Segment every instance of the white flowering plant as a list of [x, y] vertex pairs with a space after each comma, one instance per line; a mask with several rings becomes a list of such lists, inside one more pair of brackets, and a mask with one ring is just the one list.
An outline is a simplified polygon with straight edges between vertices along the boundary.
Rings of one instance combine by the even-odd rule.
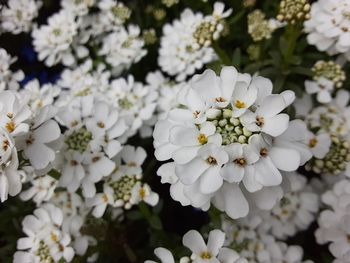
[[350, 263], [350, 0], [148, 0], [2, 0], [0, 8], [0, 262], [31, 263], [83, 263], [87, 262], [150, 263]]

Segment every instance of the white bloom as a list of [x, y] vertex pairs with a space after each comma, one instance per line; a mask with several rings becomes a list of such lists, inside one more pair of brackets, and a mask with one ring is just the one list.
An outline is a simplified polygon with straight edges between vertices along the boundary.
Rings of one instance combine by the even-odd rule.
[[322, 78], [317, 79], [317, 81], [312, 81], [306, 80], [305, 83], [306, 93], [311, 94], [317, 93], [317, 101], [321, 103], [329, 103], [332, 99], [331, 94], [334, 89], [334, 83], [331, 81], [325, 78], [321, 77]]
[[[183, 245], [190, 249], [193, 254], [189, 257], [182, 257], [179, 261], [179, 263], [190, 263], [188, 262], [198, 263], [247, 263], [247, 260], [243, 258], [235, 251], [229, 248], [223, 247], [225, 240], [225, 233], [218, 229], [210, 231], [209, 235], [207, 245], [203, 239], [203, 238], [199, 232], [195, 230], [191, 230], [186, 233], [183, 237]], [[161, 263], [174, 263], [175, 261], [171, 251], [161, 247], [154, 250], [154, 252], [161, 261]], [[144, 263], [157, 263], [154, 261], [148, 260]]]
[[61, 226], [62, 226], [63, 216], [62, 211], [58, 208], [51, 204], [46, 204], [35, 210], [33, 215], [29, 215], [25, 217], [22, 223], [23, 231], [27, 236], [19, 239], [17, 243], [17, 249], [21, 251], [16, 252], [14, 262], [18, 263], [23, 262], [33, 262], [38, 262], [44, 258], [53, 262], [57, 262], [63, 259], [68, 262], [72, 260], [74, 255], [74, 251], [70, 244], [71, 240], [70, 235], [62, 231]]
[[24, 73], [20, 70], [16, 72], [12, 72], [10, 68], [11, 64], [16, 61], [16, 58], [12, 58], [6, 51], [5, 49], [0, 48], [0, 91], [6, 90], [7, 89], [12, 90], [16, 90], [20, 87], [18, 82], [24, 79]]
[[294, 235], [299, 231], [307, 229], [314, 219], [319, 207], [318, 195], [313, 190], [313, 189], [306, 184], [306, 178], [296, 173], [288, 173], [286, 176], [286, 184], [289, 185], [289, 188], [279, 203], [274, 206], [271, 211], [265, 211], [259, 214], [262, 216], [262, 227], [269, 231], [275, 237], [283, 240]]
[[41, 109], [36, 117], [32, 120], [32, 124], [28, 133], [18, 139], [21, 141], [19, 148], [23, 149], [24, 157], [30, 160], [30, 164], [37, 170], [41, 170], [45, 169], [48, 165], [54, 161], [56, 157], [56, 148], [53, 144], [59, 139], [61, 135], [61, 131], [59, 126], [57, 122], [52, 119], [57, 113], [57, 109], [50, 105]]
[[4, 91], [0, 93], [0, 114], [1, 112], [0, 121], [0, 126], [13, 136], [17, 136], [25, 133], [29, 130], [29, 126], [27, 123], [23, 123], [31, 116], [31, 110], [30, 112], [29, 107], [18, 98], [16, 93], [12, 91]]
[[275, 238], [258, 229], [259, 225], [263, 222], [261, 217], [250, 217], [234, 221], [226, 219], [222, 219], [222, 227], [227, 235], [225, 245], [232, 247], [240, 247], [240, 255], [245, 258], [249, 262], [253, 263], [260, 262], [279, 263], [283, 262], [290, 263], [302, 263], [303, 252], [302, 248], [298, 246], [289, 246], [282, 242], [277, 242]]
[[142, 201], [152, 206], [154, 206], [158, 204], [159, 198], [158, 194], [155, 193], [151, 191], [151, 189], [148, 184], [143, 184], [143, 185], [139, 182], [137, 183], [136, 183], [132, 190], [131, 194], [130, 203], [133, 204], [137, 204], [141, 202]]
[[118, 29], [129, 18], [131, 14], [131, 10], [127, 7], [121, 2], [120, 1], [108, 0], [102, 0], [98, 2], [98, 7], [99, 7], [101, 11], [99, 14], [99, 21], [104, 29], [104, 31], [108, 31]]
[[55, 14], [48, 19], [48, 24], [33, 30], [32, 34], [33, 40], [33, 44], [35, 49], [38, 53], [39, 60], [45, 60], [45, 65], [52, 66], [60, 62], [66, 65], [71, 65], [74, 61], [70, 52], [70, 46], [73, 42], [73, 38], [75, 37], [77, 33], [78, 25], [72, 13], [62, 9], [59, 13]]
[[201, 69], [205, 64], [214, 60], [216, 56], [212, 48], [208, 47], [204, 47], [199, 49], [194, 49], [195, 41], [193, 35], [196, 29], [204, 19], [201, 13], [194, 14], [191, 9], [187, 9], [182, 12], [179, 21], [178, 19], [174, 20], [172, 24], [166, 24], [163, 28], [163, 35], [161, 39], [161, 46], [159, 50], [159, 54], [158, 63], [163, 71], [171, 75], [176, 76], [176, 80], [180, 81], [184, 80], [187, 76], [192, 75], [197, 69]]
[[2, 165], [1, 169], [0, 170], [0, 198], [1, 202], [3, 202], [8, 199], [8, 195], [14, 196], [18, 194], [21, 190], [22, 186], [22, 177], [24, 177], [22, 173], [16, 169], [18, 169], [18, 161], [17, 152], [15, 148], [12, 152], [12, 156], [11, 157], [8, 161], [6, 165]]
[[147, 184], [141, 183], [142, 175], [142, 165], [146, 157], [146, 153], [144, 149], [140, 147], [136, 148], [127, 144], [118, 155], [114, 158], [116, 166], [111, 175], [104, 178], [103, 192], [97, 194], [93, 197], [86, 200], [89, 207], [93, 207], [93, 215], [96, 217], [102, 217], [108, 206], [115, 208], [122, 207], [125, 209], [129, 209], [134, 205], [136, 205], [142, 201], [154, 207], [158, 202], [159, 198], [158, 194], [154, 193]]
[[315, 135], [311, 132], [308, 133], [307, 143], [313, 156], [319, 159], [320, 159], [324, 158], [329, 151], [331, 146], [331, 136], [327, 133], [320, 133]]
[[11, 0], [7, 2], [7, 6], [4, 6], [1, 11], [1, 26], [4, 31], [10, 32], [13, 34], [18, 34], [22, 32], [27, 32], [31, 29], [33, 20], [37, 17], [39, 8], [41, 7], [42, 3], [41, 1], [27, 0]]
[[111, 83], [110, 89], [107, 92], [106, 96], [106, 100], [113, 105], [118, 109], [121, 116], [125, 119], [126, 123], [130, 128], [126, 134], [127, 137], [131, 137], [140, 129], [144, 122], [151, 119], [156, 107], [157, 93], [153, 90], [146, 86], [142, 85], [142, 83], [134, 81], [133, 76], [129, 75], [127, 79], [121, 78], [113, 80]]
[[[189, 86], [180, 91], [178, 95], [178, 102], [181, 106], [169, 111], [167, 117], [158, 121], [153, 132], [156, 159], [163, 161], [173, 158], [174, 164], [163, 164], [171, 170], [167, 171], [161, 167], [158, 174], [163, 177], [169, 177], [163, 181], [174, 185], [170, 191], [175, 199], [186, 205], [190, 204], [208, 210], [212, 197], [216, 206], [235, 218], [247, 215], [249, 208], [247, 198], [259, 204], [256, 206], [266, 208], [255, 198], [259, 196], [270, 204], [278, 200], [278, 194], [273, 198], [263, 191], [264, 187], [271, 187], [280, 185], [282, 181], [281, 171], [294, 171], [312, 157], [305, 141], [306, 126], [300, 125], [296, 122], [289, 123], [289, 116], [280, 112], [293, 101], [294, 93], [286, 91], [281, 94], [271, 94], [273, 84], [267, 79], [260, 77], [251, 78], [249, 74], [240, 74], [232, 67], [223, 67], [219, 78], [213, 71], [207, 70], [201, 75], [194, 76]], [[290, 161], [285, 163], [285, 157]]]
[[25, 85], [23, 90], [21, 90], [23, 96], [27, 97], [28, 103], [28, 104], [33, 112], [36, 113], [42, 108], [45, 106], [52, 105], [54, 101], [55, 98], [59, 95], [60, 91], [60, 90], [57, 86], [50, 84], [46, 84], [42, 86], [40, 86], [39, 80], [35, 79], [29, 82]]
[[305, 30], [308, 34], [307, 39], [309, 44], [316, 45], [317, 49], [321, 51], [327, 51], [327, 53], [331, 55], [338, 54], [344, 54], [350, 60], [350, 21], [349, 17], [350, 7], [348, 0], [319, 0], [312, 4], [311, 11], [311, 18], [304, 23]]
[[140, 35], [140, 28], [135, 25], [129, 25], [127, 29], [122, 26], [113, 32], [104, 37], [102, 41], [102, 46], [98, 54], [105, 56], [106, 62], [110, 64], [113, 68], [113, 73], [118, 76], [122, 71], [130, 68], [132, 64], [139, 62], [147, 53], [147, 52], [144, 48], [144, 42]]
[[95, 1], [96, 0], [84, 0], [80, 1], [70, 0], [63, 0], [61, 3], [62, 7], [68, 11], [80, 16], [86, 15], [91, 7], [94, 5]]
[[[48, 175], [40, 176], [38, 176], [33, 173], [32, 172], [32, 177], [30, 180], [31, 187], [20, 193], [20, 198], [25, 201], [32, 199], [39, 206], [42, 202], [50, 200], [54, 193], [55, 189], [57, 185], [57, 180], [52, 177]], [[28, 171], [26, 171], [27, 176], [28, 178]]]
[[322, 202], [328, 206], [327, 210], [322, 211], [318, 219], [319, 228], [315, 232], [316, 239], [319, 244], [323, 244], [330, 243], [329, 248], [330, 251], [337, 260], [333, 262], [349, 262], [350, 254], [350, 246], [349, 242], [350, 228], [350, 201], [350, 182], [347, 178], [346, 180], [342, 180], [336, 183], [333, 188], [322, 195]]
[[76, 191], [81, 185], [84, 197], [93, 197], [96, 192], [95, 183], [99, 182], [102, 178], [111, 174], [115, 167], [115, 163], [111, 160], [121, 149], [121, 145], [119, 139], [124, 133], [127, 127], [120, 117], [115, 107], [110, 107], [107, 103], [94, 100], [92, 96], [77, 97], [64, 109], [58, 114], [57, 118], [60, 123], [68, 128], [65, 134], [63, 150], [64, 160], [62, 170], [62, 175], [60, 179], [60, 184], [65, 187], [71, 192]]

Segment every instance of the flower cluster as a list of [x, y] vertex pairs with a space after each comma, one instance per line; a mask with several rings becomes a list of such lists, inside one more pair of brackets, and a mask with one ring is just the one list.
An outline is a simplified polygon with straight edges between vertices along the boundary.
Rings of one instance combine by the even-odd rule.
[[330, 243], [329, 248], [331, 252], [337, 259], [335, 262], [349, 262], [350, 254], [349, 235], [350, 233], [349, 228], [350, 224], [349, 219], [350, 214], [349, 212], [350, 180], [341, 180], [335, 184], [333, 188], [322, 195], [322, 201], [327, 207], [320, 215], [318, 221], [319, 228], [317, 230], [315, 234], [318, 243], [323, 244]]
[[[162, 161], [173, 159], [174, 161], [163, 164], [158, 171], [158, 175], [162, 177], [162, 182], [172, 183], [171, 190], [172, 197], [185, 205], [190, 205], [208, 210], [212, 201], [217, 208], [224, 211], [232, 218], [245, 217], [249, 211], [248, 199], [259, 207], [262, 201], [254, 200], [263, 198], [270, 199], [269, 204], [277, 197], [264, 194], [266, 188], [279, 186], [282, 181], [282, 175], [280, 171], [293, 171], [306, 162], [311, 156], [302, 136], [306, 133], [306, 126], [300, 121], [290, 122], [287, 114], [281, 113], [294, 99], [294, 92], [286, 91], [281, 94], [272, 94], [272, 83], [267, 79], [239, 73], [232, 67], [224, 67], [218, 77], [211, 69], [194, 77], [189, 86], [180, 91], [178, 102], [181, 106], [170, 111], [165, 119], [157, 122], [154, 132], [155, 157]], [[284, 158], [288, 158], [288, 163], [284, 162]], [[299, 133], [300, 138], [294, 134]]]
[[[246, 259], [240, 256], [237, 252], [229, 248], [223, 247], [225, 240], [225, 233], [218, 229], [210, 231], [209, 235], [207, 245], [203, 239], [203, 238], [199, 232], [195, 230], [191, 230], [186, 233], [183, 237], [183, 245], [190, 249], [193, 254], [189, 257], [182, 257], [180, 260], [181, 263], [191, 262], [195, 263], [214, 262], [241, 263], [245, 263], [248, 261]], [[154, 253], [161, 261], [161, 263], [175, 263], [174, 257], [171, 252], [167, 249], [160, 247], [155, 249]], [[157, 263], [154, 261], [148, 260], [144, 263]]]
[[148, 263], [264, 263], [327, 263], [334, 258], [334, 263], [350, 263], [350, 100], [349, 83], [350, 37], [350, 0], [273, 0], [262, 3], [252, 0], [223, 2], [186, 0], [7, 0], [0, 3], [0, 261], [20, 263], [140, 262], [155, 255]]

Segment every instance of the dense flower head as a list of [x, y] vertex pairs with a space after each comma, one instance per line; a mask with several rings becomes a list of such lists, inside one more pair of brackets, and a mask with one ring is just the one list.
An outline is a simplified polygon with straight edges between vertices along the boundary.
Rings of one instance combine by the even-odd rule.
[[[201, 75], [194, 76], [189, 85], [182, 90], [178, 96], [181, 106], [170, 111], [165, 119], [157, 122], [154, 133], [155, 156], [162, 161], [170, 159], [175, 161], [163, 165], [158, 171], [159, 175], [174, 186], [172, 197], [184, 204], [200, 207], [205, 210], [209, 208], [211, 199], [214, 199], [214, 205], [234, 218], [245, 216], [249, 210], [247, 196], [257, 194], [266, 187], [272, 187], [280, 185], [282, 178], [280, 170], [287, 171], [294, 171], [310, 157], [307, 147], [303, 142], [304, 138], [290, 138], [291, 134], [300, 129], [306, 131], [306, 127], [298, 122], [289, 123], [289, 116], [281, 112], [294, 100], [294, 93], [287, 91], [281, 94], [272, 94], [272, 83], [267, 79], [239, 73], [232, 67], [224, 67], [219, 77], [211, 70], [206, 71]], [[288, 164], [282, 161], [283, 155], [290, 160]]]
[[194, 74], [197, 69], [201, 69], [203, 65], [212, 61], [215, 60], [216, 56], [213, 50], [210, 46], [213, 41], [218, 39], [223, 29], [222, 20], [231, 14], [231, 9], [224, 12], [224, 4], [217, 2], [214, 6], [214, 10], [212, 15], [205, 16], [201, 13], [194, 13], [190, 8], [183, 11], [179, 20], [173, 21], [173, 24], [166, 24], [163, 28], [163, 35], [161, 39], [161, 46], [159, 50], [159, 57], [158, 62], [163, 71], [171, 75], [175, 76], [178, 81], [184, 81], [188, 75]]
[[318, 243], [323, 244], [330, 243], [329, 248], [330, 251], [336, 259], [335, 262], [348, 262], [350, 257], [349, 232], [349, 207], [350, 183], [348, 179], [344, 180], [341, 180], [334, 185], [332, 189], [326, 192], [322, 195], [322, 202], [328, 207], [323, 211], [322, 211], [318, 219], [319, 228], [315, 232], [316, 239]]
[[312, 70], [314, 74], [314, 79], [316, 80], [323, 77], [332, 81], [337, 88], [338, 88], [342, 87], [343, 83], [346, 79], [346, 76], [344, 70], [342, 70], [341, 66], [333, 61], [317, 61], [312, 68]]
[[280, 3], [279, 13], [278, 14], [277, 19], [282, 22], [283, 21], [293, 24], [297, 23], [298, 22], [303, 22], [304, 20], [308, 20], [310, 17], [310, 5], [308, 0], [282, 0]]
[[350, 56], [350, 22], [349, 17], [350, 3], [346, 0], [320, 0], [313, 3], [311, 7], [310, 20], [305, 22], [305, 30], [308, 34], [307, 39], [310, 45], [315, 45], [319, 51], [325, 51], [331, 55], [338, 54], [344, 54], [349, 60]]
[[48, 19], [48, 24], [40, 27], [33, 30], [32, 35], [33, 39], [33, 44], [35, 49], [38, 53], [39, 60], [45, 60], [45, 62], [49, 67], [59, 62], [61, 62], [67, 65], [71, 65], [74, 62], [70, 50], [70, 46], [73, 42], [73, 38], [77, 35], [78, 24], [73, 14], [65, 10], [61, 11]]
[[18, 34], [22, 32], [28, 32], [32, 27], [33, 20], [37, 17], [39, 9], [42, 5], [42, 1], [28, 0], [10, 0], [7, 5], [1, 11], [1, 29], [10, 32], [14, 34]]
[[293, 245], [288, 246], [287, 244], [276, 240], [274, 236], [263, 231], [258, 227], [262, 222], [261, 218], [257, 217], [252, 217], [233, 221], [234, 220], [223, 218], [222, 221], [222, 228], [227, 237], [225, 241], [226, 246], [235, 250], [250, 263], [265, 262], [271, 262], [276, 263], [280, 262], [293, 263], [308, 262], [303, 260], [303, 250], [301, 247]]

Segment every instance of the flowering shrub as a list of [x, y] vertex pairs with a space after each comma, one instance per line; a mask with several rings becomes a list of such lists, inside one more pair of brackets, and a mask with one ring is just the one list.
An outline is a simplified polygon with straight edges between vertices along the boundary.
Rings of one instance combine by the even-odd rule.
[[350, 263], [350, 83], [348, 79], [350, 52], [350, 0], [276, 0], [272, 1], [158, 0], [149, 1], [135, 0], [4, 0], [0, 9], [0, 261], [20, 263], [68, 262], [171, 263]]

